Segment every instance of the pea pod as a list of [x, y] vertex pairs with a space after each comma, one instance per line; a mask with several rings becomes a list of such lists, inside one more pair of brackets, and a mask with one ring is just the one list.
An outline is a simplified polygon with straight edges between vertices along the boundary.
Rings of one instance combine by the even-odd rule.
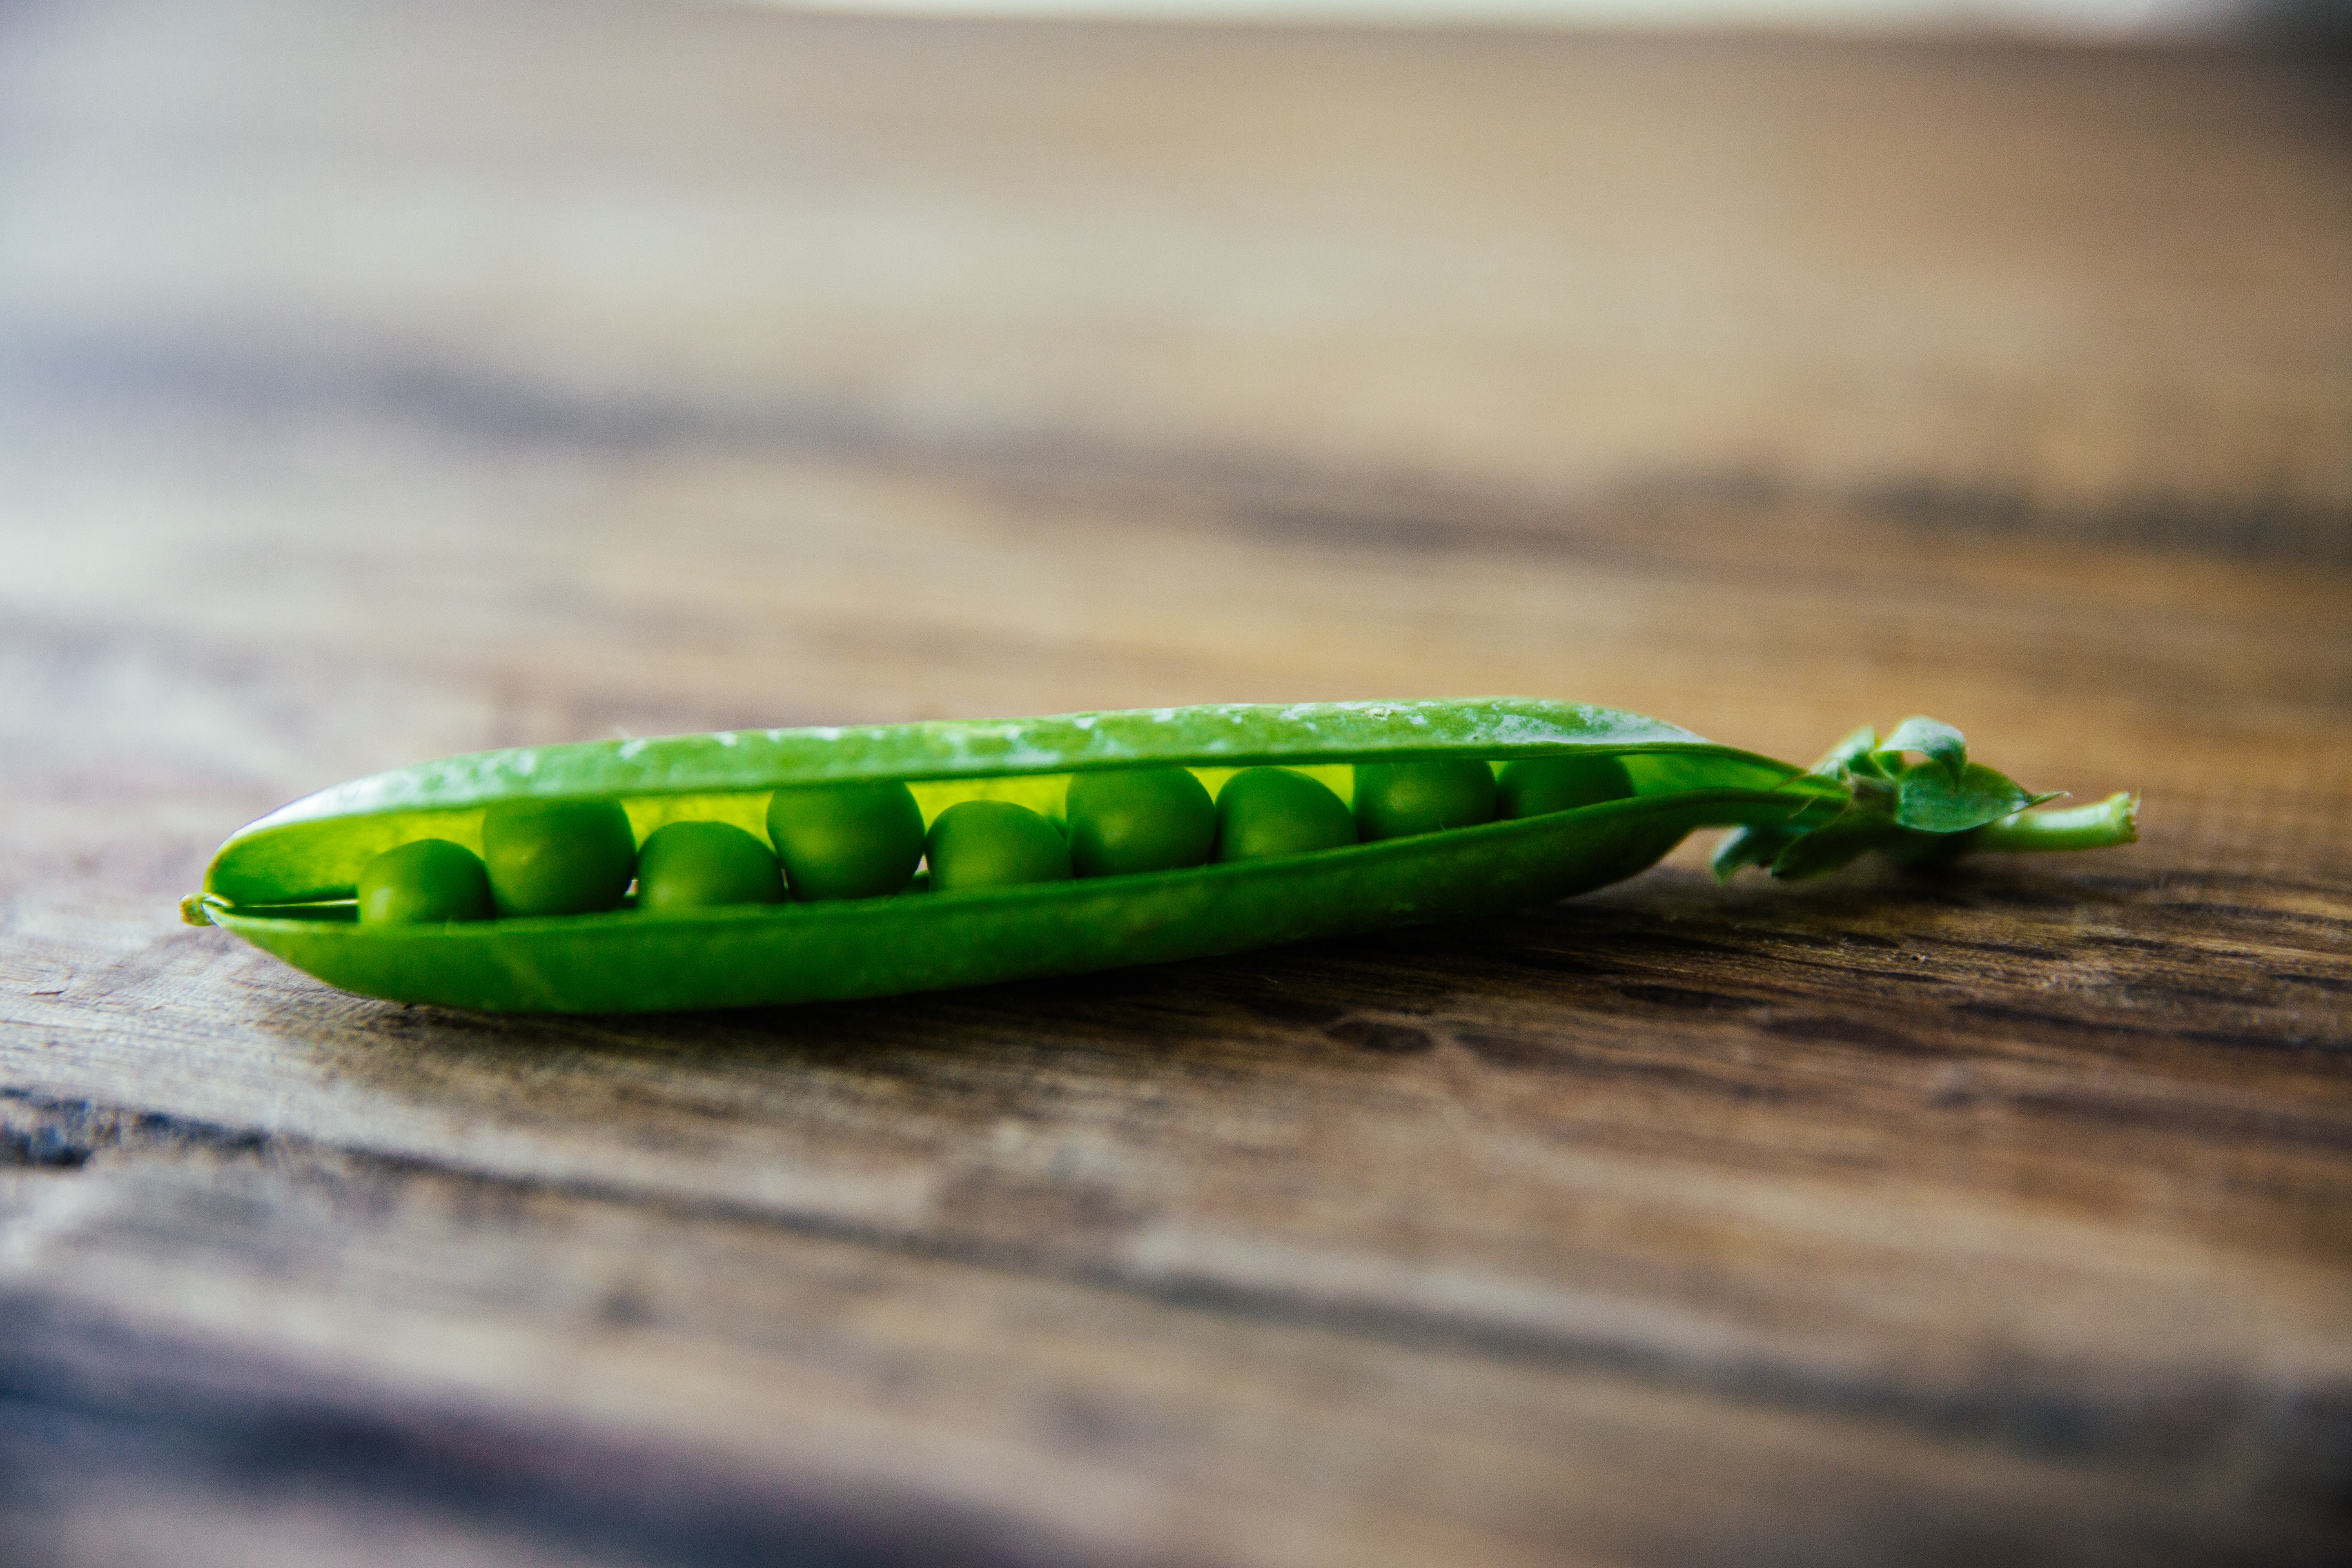
[[[1486, 914], [1553, 900], [1639, 873], [1696, 828], [1738, 827], [1737, 862], [1801, 875], [1815, 868], [1796, 850], [1826, 827], [1838, 858], [1857, 843], [1916, 860], [1980, 847], [2068, 848], [2131, 841], [2133, 804], [2124, 795], [2075, 813], [2016, 814], [2032, 796], [1957, 752], [1958, 733], [1904, 727], [1889, 741], [1931, 740], [1923, 760], [1851, 738], [1837, 765], [1809, 772], [1624, 711], [1536, 700], [1487, 700], [1164, 709], [1035, 719], [743, 731], [480, 752], [394, 771], [324, 790], [247, 826], [222, 846], [184, 915], [225, 928], [333, 985], [373, 996], [493, 1011], [624, 1012], [755, 1005], [865, 997], [1189, 958], [1293, 941]], [[563, 801], [619, 805], [637, 844], [670, 822], [724, 822], [764, 839], [776, 791], [892, 781], [908, 785], [927, 822], [965, 799], [1005, 800], [1056, 821], [1072, 778], [1106, 770], [1185, 767], [1213, 788], [1240, 770], [1272, 765], [1308, 773], [1349, 795], [1353, 765], [1471, 759], [1486, 763], [1572, 756], [1615, 758], [1633, 793], [1561, 809], [1300, 853], [1076, 879], [835, 898], [400, 924], [363, 923], [352, 900], [362, 869], [386, 849], [428, 838], [481, 852], [486, 815]]]

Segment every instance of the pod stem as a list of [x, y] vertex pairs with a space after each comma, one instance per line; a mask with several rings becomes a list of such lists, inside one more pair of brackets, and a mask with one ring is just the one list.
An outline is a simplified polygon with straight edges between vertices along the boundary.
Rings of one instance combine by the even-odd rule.
[[1970, 760], [1961, 732], [1935, 720], [1915, 716], [1882, 740], [1868, 727], [1851, 733], [1801, 777], [1830, 788], [1843, 803], [1825, 816], [1815, 811], [1778, 825], [1759, 824], [1739, 828], [1718, 844], [1712, 865], [1719, 879], [1754, 865], [1782, 879], [1822, 876], [1874, 852], [1909, 866], [1932, 867], [1979, 851], [2050, 851], [2095, 848], [2136, 843], [2138, 798], [2126, 791], [2086, 805], [2049, 811], [2032, 810], [2056, 796], [2030, 791], [2004, 774]]
[[2069, 808], [2019, 813], [1975, 830], [1965, 848], [1969, 852], [1992, 851], [2008, 852], [2067, 851], [2117, 847], [2137, 842], [2139, 797], [2129, 792], [2119, 792], [2100, 801]]

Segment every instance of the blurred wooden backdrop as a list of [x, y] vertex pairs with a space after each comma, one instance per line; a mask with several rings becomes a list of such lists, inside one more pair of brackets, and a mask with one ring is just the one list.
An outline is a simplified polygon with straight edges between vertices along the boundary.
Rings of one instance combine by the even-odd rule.
[[[2338, 1561], [2352, 1509], [2352, 95], [2323, 62], [2237, 51], [856, 22], [692, 5], [17, 4], [0, 18], [0, 1555], [26, 1563], [2113, 1563]], [[1065, 983], [796, 1012], [626, 1021], [492, 1020], [355, 1001], [173, 917], [216, 841], [269, 806], [338, 779], [456, 750], [663, 731], [1182, 702], [1502, 691], [1596, 700], [1801, 759], [1856, 723], [1933, 712], [2034, 785], [2146, 791], [2146, 843], [2095, 858], [1716, 889], [1686, 851], [1626, 889], [1511, 920]]]

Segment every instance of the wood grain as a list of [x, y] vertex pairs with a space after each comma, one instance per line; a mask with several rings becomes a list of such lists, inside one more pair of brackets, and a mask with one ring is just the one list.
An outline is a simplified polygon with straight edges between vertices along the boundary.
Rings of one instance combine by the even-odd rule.
[[[49, 1563], [2324, 1563], [2352, 1529], [2352, 154], [2341, 79], [2262, 54], [852, 22], [683, 6], [16, 8], [0, 25], [0, 1560]], [[1716, 888], [1691, 848], [1625, 888], [1507, 919], [1131, 973], [843, 1007], [632, 1020], [488, 1019], [343, 997], [173, 913], [222, 836], [310, 788], [442, 752], [608, 734], [1179, 702], [1500, 691], [1610, 701], [1783, 756], [1927, 710], [2039, 788], [2144, 790], [2145, 843], [2100, 856]]]

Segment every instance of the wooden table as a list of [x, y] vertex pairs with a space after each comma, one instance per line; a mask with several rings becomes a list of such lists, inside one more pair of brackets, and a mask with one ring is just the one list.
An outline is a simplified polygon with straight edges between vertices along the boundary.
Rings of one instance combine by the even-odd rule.
[[[0, 22], [0, 1557], [11, 1563], [2158, 1563], [2337, 1562], [2352, 1517], [2352, 121], [2342, 79], [2291, 59], [2221, 52], [862, 22], [671, 7], [32, 5]], [[337, 994], [173, 911], [234, 826], [328, 782], [449, 752], [625, 733], [1171, 703], [1495, 691], [1600, 700], [1801, 760], [1856, 723], [1933, 712], [2036, 786], [2146, 792], [2142, 845], [2086, 857], [1716, 888], [1693, 847], [1621, 889], [1508, 919], [1062, 982], [799, 1011], [589, 1021], [467, 1016]]]

